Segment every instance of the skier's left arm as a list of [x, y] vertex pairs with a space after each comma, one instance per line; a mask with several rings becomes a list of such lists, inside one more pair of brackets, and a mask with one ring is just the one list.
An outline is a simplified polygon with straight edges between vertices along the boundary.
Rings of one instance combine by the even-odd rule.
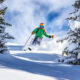
[[45, 30], [44, 35], [49, 38], [54, 38], [54, 35], [48, 35], [46, 32]]

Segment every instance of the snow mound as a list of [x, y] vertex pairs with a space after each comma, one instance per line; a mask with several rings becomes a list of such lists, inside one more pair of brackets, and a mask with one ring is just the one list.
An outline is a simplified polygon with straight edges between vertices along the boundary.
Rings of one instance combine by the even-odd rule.
[[70, 26], [71, 30], [75, 30], [76, 28], [80, 28], [80, 22], [78, 21], [70, 21], [69, 24], [70, 22]]

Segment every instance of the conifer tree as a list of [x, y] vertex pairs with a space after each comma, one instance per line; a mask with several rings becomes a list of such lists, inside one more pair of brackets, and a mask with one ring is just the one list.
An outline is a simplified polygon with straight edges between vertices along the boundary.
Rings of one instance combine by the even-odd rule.
[[67, 53], [65, 54], [68, 56], [63, 59], [59, 60], [61, 62], [65, 62], [71, 64], [79, 64], [80, 66], [80, 0], [76, 0], [73, 6], [74, 8], [74, 12], [70, 13], [70, 16], [66, 19], [69, 20], [70, 29], [67, 34], [67, 37], [64, 39], [59, 41], [65, 42], [63, 41], [66, 40], [67, 40], [68, 45], [67, 45], [63, 51], [62, 55], [63, 54]]
[[[5, 44], [8, 40], [9, 39], [15, 39], [13, 37], [8, 34], [10, 33], [8, 33], [4, 30], [8, 27], [6, 26], [11, 26], [11, 24], [7, 23], [4, 18], [5, 13], [7, 9], [7, 7], [3, 8], [0, 8], [0, 53], [3, 54], [6, 50], [7, 52], [7, 46]], [[0, 6], [4, 1], [5, 0], [0, 0]]]

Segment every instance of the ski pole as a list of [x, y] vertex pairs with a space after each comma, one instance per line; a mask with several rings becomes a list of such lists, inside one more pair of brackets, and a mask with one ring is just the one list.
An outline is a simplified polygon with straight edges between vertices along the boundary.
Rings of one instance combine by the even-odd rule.
[[24, 46], [25, 47], [32, 35], [30, 35], [30, 36], [26, 42]]

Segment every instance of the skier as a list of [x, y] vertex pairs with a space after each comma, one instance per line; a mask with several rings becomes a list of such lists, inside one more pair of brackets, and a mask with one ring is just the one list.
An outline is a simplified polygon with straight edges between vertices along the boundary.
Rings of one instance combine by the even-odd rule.
[[40, 45], [41, 41], [43, 37], [43, 35], [49, 38], [54, 38], [54, 35], [48, 35], [45, 30], [44, 27], [44, 23], [40, 23], [40, 27], [37, 28], [33, 30], [31, 34], [33, 34], [31, 35], [35, 34], [35, 37], [32, 43], [32, 45]]

